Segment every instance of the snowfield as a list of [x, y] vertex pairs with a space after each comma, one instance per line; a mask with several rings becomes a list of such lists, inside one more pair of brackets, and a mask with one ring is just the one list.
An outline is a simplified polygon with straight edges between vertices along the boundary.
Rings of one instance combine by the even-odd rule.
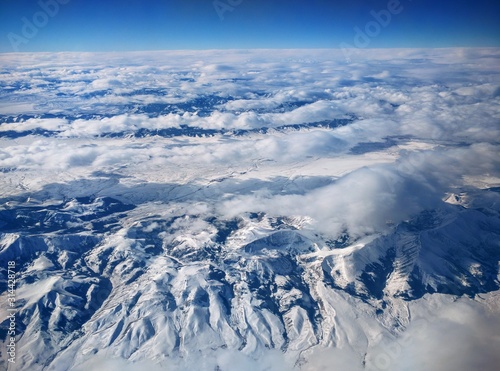
[[[0, 268], [2, 281], [0, 299], [0, 368], [10, 370], [278, 370], [495, 370], [500, 361], [500, 156], [500, 49], [430, 49], [362, 50], [347, 64], [340, 50], [257, 50], [112, 53], [16, 53], [0, 55]], [[7, 266], [14, 260], [16, 268], [16, 363], [8, 362]]]

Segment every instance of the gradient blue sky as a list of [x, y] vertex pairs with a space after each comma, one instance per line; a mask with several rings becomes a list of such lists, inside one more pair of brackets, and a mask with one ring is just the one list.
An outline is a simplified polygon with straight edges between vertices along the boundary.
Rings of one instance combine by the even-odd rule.
[[[321, 1], [317, 0], [243, 0], [230, 11], [225, 12], [223, 21], [217, 13], [211, 0], [69, 0], [41, 27], [37, 27], [36, 35], [23, 35], [23, 16], [30, 21], [41, 9], [38, 0], [0, 0], [0, 52], [15, 51], [8, 35], [17, 35], [25, 40], [18, 44], [18, 51], [106, 51], [182, 49], [245, 48], [338, 48], [342, 42], [354, 45], [355, 27], [362, 29], [372, 18], [371, 11], [387, 8], [388, 0]], [[500, 2], [495, 0], [442, 0], [399, 0], [404, 11], [393, 16], [389, 24], [370, 40], [369, 47], [440, 47], [463, 46], [500, 46]], [[220, 0], [221, 4], [239, 3], [239, 0]], [[40, 0], [46, 3], [57, 0]]]

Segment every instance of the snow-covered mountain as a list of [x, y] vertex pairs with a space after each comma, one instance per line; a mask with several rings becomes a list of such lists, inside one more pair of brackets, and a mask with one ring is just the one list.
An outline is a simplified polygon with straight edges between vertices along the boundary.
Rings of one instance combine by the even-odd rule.
[[7, 303], [7, 267], [16, 262], [16, 363], [8, 362], [9, 311], [0, 311], [1, 366], [10, 370], [156, 369], [245, 370], [423, 370], [495, 369], [500, 325], [500, 246], [499, 75], [496, 67], [500, 53], [497, 49], [471, 49], [464, 53], [452, 50], [402, 50], [395, 61], [376, 51], [363, 51], [363, 58], [349, 66], [333, 51], [309, 51], [311, 60], [289, 62], [302, 51], [233, 51], [222, 56], [201, 52], [109, 55], [61, 54], [35, 54], [27, 63], [22, 54], [1, 55], [7, 77], [2, 88], [1, 123], [0, 259], [2, 274], [1, 304]]

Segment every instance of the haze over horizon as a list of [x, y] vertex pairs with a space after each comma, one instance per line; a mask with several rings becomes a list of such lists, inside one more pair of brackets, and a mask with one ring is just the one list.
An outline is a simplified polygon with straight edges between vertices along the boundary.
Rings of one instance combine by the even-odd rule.
[[315, 0], [310, 2], [295, 0], [290, 1], [208, 0], [180, 1], [152, 0], [148, 1], [131, 0], [117, 1], [47, 0], [33, 1], [4, 1], [0, 6], [0, 52], [123, 51], [189, 49], [302, 48], [341, 48], [347, 45], [360, 48], [467, 47], [483, 47], [500, 46], [500, 4], [485, 0], [478, 0], [473, 3], [466, 1], [442, 1], [437, 4], [428, 0], [364, 0], [333, 2]]

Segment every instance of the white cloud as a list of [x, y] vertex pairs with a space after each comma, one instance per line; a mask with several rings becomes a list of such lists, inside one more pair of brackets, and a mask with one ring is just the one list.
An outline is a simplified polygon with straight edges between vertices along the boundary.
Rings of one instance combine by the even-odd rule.
[[462, 299], [457, 302], [448, 304], [431, 314], [426, 314], [422, 319], [419, 312], [429, 310], [429, 309], [415, 307], [414, 313], [417, 318], [401, 336], [392, 341], [385, 341], [368, 353], [367, 362], [369, 369], [380, 370], [410, 370], [415, 371], [432, 369], [438, 371], [449, 371], [453, 370], [462, 371], [477, 369], [488, 371], [496, 370], [500, 361], [498, 350], [500, 343], [498, 336], [500, 329], [500, 322], [494, 312], [489, 312], [479, 304], [470, 300]]
[[263, 211], [276, 216], [286, 215], [309, 216], [315, 220], [314, 227], [326, 234], [334, 236], [346, 229], [354, 236], [384, 231], [389, 223], [397, 223], [422, 210], [439, 206], [446, 192], [464, 185], [463, 177], [467, 175], [479, 175], [486, 172], [500, 178], [500, 162], [497, 158], [498, 146], [479, 144], [471, 147], [411, 153], [392, 164], [378, 165], [353, 171], [332, 184], [315, 190], [305, 195], [293, 195], [237, 196], [223, 203], [221, 209], [222, 214], [229, 218], [245, 212], [258, 212]]
[[304, 371], [337, 370], [342, 370], [359, 371], [364, 370], [360, 356], [348, 348], [341, 349], [337, 348], [323, 348], [317, 347], [307, 356], [305, 364], [300, 369]]

